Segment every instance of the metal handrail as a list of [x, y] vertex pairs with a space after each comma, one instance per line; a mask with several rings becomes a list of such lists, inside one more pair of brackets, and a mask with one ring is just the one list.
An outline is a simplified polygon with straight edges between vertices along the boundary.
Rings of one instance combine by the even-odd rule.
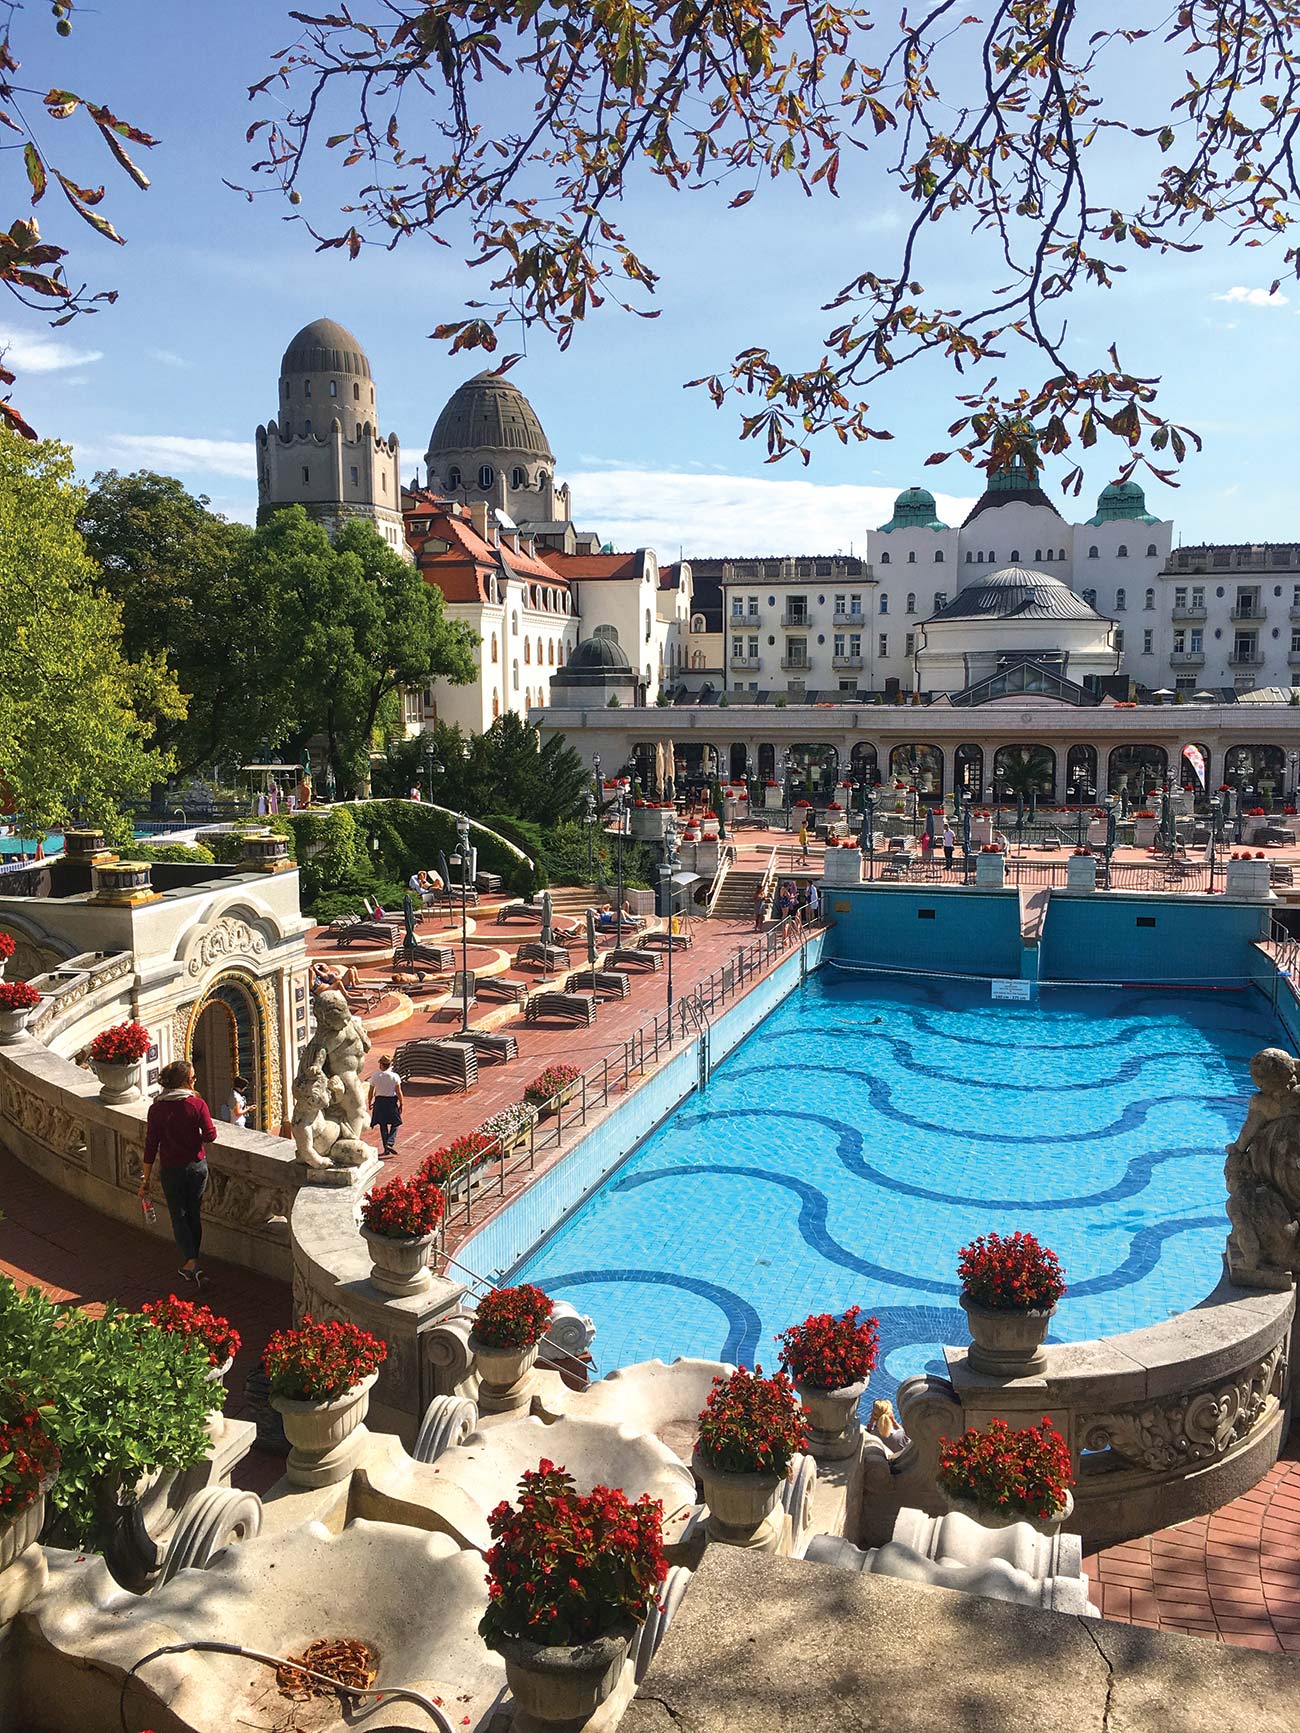
[[723, 887], [731, 867], [735, 862], [738, 854], [734, 844], [724, 843], [719, 849], [719, 861], [706, 902], [706, 918], [712, 918]]

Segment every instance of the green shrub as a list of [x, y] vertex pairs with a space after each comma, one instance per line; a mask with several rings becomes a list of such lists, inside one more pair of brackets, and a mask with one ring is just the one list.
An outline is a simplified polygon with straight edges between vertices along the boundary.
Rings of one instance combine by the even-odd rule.
[[216, 858], [211, 849], [204, 845], [175, 843], [161, 844], [144, 844], [132, 842], [129, 852], [132, 859], [143, 861], [183, 864], [212, 864]]
[[95, 1549], [107, 1539], [105, 1523], [142, 1475], [153, 1469], [188, 1469], [203, 1460], [210, 1448], [205, 1417], [225, 1401], [222, 1387], [207, 1380], [210, 1361], [203, 1343], [157, 1329], [138, 1316], [111, 1308], [97, 1319], [78, 1309], [52, 1303], [36, 1288], [20, 1293], [13, 1281], [0, 1277], [0, 1340], [4, 1345], [5, 1372], [51, 1409], [47, 1427], [61, 1454], [60, 1472], [48, 1496], [46, 1537], [52, 1544]]

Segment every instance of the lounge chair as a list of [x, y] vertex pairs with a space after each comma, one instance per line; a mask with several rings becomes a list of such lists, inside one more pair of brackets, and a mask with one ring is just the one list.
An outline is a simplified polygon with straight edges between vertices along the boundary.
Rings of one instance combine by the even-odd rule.
[[635, 968], [651, 972], [659, 972], [663, 967], [663, 954], [659, 951], [646, 949], [641, 946], [616, 948], [610, 951], [607, 960], [610, 965], [623, 969]]
[[547, 972], [557, 972], [568, 967], [569, 955], [565, 947], [556, 945], [546, 946], [539, 941], [529, 941], [519, 946], [516, 956], [517, 965], [534, 964]]
[[615, 970], [589, 968], [572, 972], [565, 981], [564, 992], [590, 991], [602, 996], [624, 999], [630, 997], [631, 985], [628, 975]]
[[330, 923], [323, 936], [342, 949], [356, 943], [378, 943], [386, 945], [393, 944], [395, 930], [387, 923], [354, 916], [344, 916]]
[[393, 968], [395, 973], [400, 970], [414, 972], [421, 981], [425, 973], [444, 974], [455, 968], [455, 953], [453, 948], [426, 944], [417, 942], [413, 947], [401, 942], [395, 946], [393, 957]]
[[500, 876], [490, 872], [481, 871], [475, 874], [475, 886], [478, 891], [488, 894], [500, 894], [503, 889], [503, 881]]
[[529, 993], [533, 990], [533, 984], [528, 981], [503, 975], [475, 975], [474, 988], [476, 997], [504, 1002], [514, 1001], [521, 1009], [525, 1007]]
[[568, 993], [556, 991], [539, 991], [530, 996], [525, 1013], [525, 1021], [530, 1023], [545, 1018], [555, 1018], [585, 1026], [594, 1025], [596, 1018], [594, 995], [589, 993]]
[[478, 899], [478, 891], [470, 886], [463, 887], [457, 883], [450, 883], [441, 894], [451, 910], [459, 909], [463, 903], [468, 907], [477, 907]]
[[464, 1090], [471, 1089], [478, 1081], [478, 1062], [473, 1044], [467, 1041], [418, 1039], [400, 1044], [394, 1053], [393, 1068], [404, 1083], [415, 1079], [453, 1082]]
[[542, 911], [539, 907], [522, 900], [517, 900], [501, 905], [496, 914], [496, 923], [505, 924], [513, 920], [533, 922], [540, 924]]
[[645, 934], [640, 942], [645, 948], [659, 950], [690, 948], [694, 942], [689, 930], [670, 934], [666, 929]]
[[472, 1030], [463, 1039], [471, 1043], [480, 1059], [492, 1059], [504, 1063], [514, 1060], [518, 1057], [518, 1049], [516, 1037], [510, 1034]]

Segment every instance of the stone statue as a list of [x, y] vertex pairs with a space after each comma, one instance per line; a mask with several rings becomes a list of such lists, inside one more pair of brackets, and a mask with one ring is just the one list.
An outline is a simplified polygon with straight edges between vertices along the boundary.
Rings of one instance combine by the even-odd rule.
[[304, 1049], [293, 1085], [294, 1106], [292, 1128], [299, 1159], [310, 1167], [356, 1167], [363, 1163], [369, 1153], [361, 1139], [365, 1123], [365, 1102], [360, 1072], [371, 1042], [340, 991], [331, 988], [312, 992], [315, 1028]]
[[1300, 1061], [1280, 1049], [1268, 1047], [1255, 1055], [1249, 1067], [1258, 1092], [1252, 1097], [1241, 1133], [1226, 1149], [1227, 1212], [1232, 1225], [1225, 1250], [1230, 1278], [1239, 1286], [1279, 1290], [1289, 1287], [1300, 1273]]

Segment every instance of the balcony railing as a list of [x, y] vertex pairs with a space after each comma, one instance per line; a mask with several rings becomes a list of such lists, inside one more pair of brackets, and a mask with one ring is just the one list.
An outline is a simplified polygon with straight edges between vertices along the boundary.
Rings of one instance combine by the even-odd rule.
[[832, 665], [834, 670], [861, 670], [864, 664], [864, 657], [860, 654], [835, 654], [832, 658]]
[[1207, 617], [1207, 609], [1204, 603], [1199, 604], [1175, 605], [1172, 610], [1172, 619], [1177, 622], [1189, 622], [1204, 621]]
[[754, 611], [753, 613], [733, 613], [730, 617], [728, 622], [731, 629], [756, 628], [761, 624], [762, 615]]
[[761, 657], [742, 655], [730, 655], [729, 663], [730, 669], [743, 670], [755, 670], [759, 668]]
[[807, 656], [793, 657], [781, 657], [780, 667], [784, 672], [811, 672], [811, 664]]
[[807, 611], [796, 612], [788, 610], [782, 614], [780, 623], [783, 628], [806, 628], [811, 624], [810, 617]]
[[1292, 623], [1300, 621], [1300, 604], [1291, 606], [1289, 610], [1289, 619]]
[[1204, 665], [1206, 659], [1204, 651], [1199, 650], [1172, 651], [1170, 658], [1171, 665], [1178, 667], [1199, 667]]
[[1228, 662], [1231, 667], [1238, 668], [1252, 668], [1262, 666], [1265, 658], [1262, 652], [1257, 649], [1250, 650], [1235, 650], [1228, 656]]
[[1293, 650], [1288, 653], [1288, 666], [1293, 667], [1300, 666], [1300, 650]]
[[1230, 609], [1229, 617], [1233, 622], [1245, 621], [1264, 620], [1267, 616], [1266, 606], [1261, 602], [1238, 603]]
[[865, 625], [866, 616], [859, 610], [851, 610], [847, 611], [835, 610], [832, 617], [834, 625], [859, 626]]

